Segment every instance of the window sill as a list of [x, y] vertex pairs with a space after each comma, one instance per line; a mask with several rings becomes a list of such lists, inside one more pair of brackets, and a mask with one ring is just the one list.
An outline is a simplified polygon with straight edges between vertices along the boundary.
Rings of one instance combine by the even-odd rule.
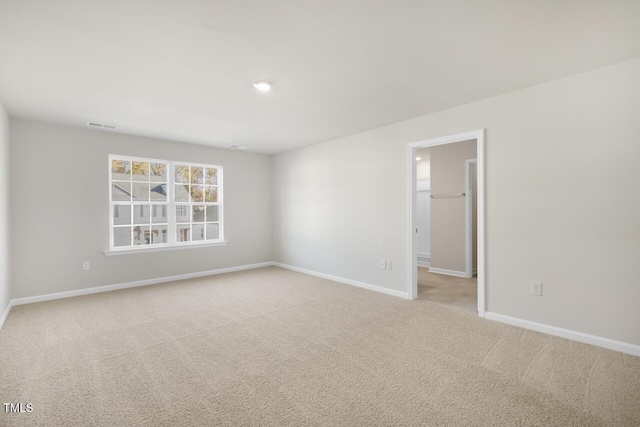
[[228, 241], [218, 241], [220, 242], [215, 242], [183, 244], [169, 245], [150, 247], [146, 246], [142, 247], [138, 247], [107, 250], [103, 251], [105, 256], [109, 256], [144, 253], [188, 249], [192, 249], [204, 247], [208, 247], [223, 246], [227, 245]]

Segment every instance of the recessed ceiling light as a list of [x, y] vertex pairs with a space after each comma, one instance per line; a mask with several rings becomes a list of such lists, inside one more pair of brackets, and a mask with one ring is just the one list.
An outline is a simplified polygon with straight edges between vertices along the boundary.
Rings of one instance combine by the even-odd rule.
[[416, 161], [422, 160], [421, 159], [421, 157], [416, 157]]
[[249, 148], [250, 147], [239, 145], [230, 145], [229, 148], [239, 150], [248, 150]]
[[271, 90], [271, 85], [269, 82], [265, 81], [257, 81], [253, 83], [253, 86], [258, 90], [262, 92], [266, 92], [270, 90]]

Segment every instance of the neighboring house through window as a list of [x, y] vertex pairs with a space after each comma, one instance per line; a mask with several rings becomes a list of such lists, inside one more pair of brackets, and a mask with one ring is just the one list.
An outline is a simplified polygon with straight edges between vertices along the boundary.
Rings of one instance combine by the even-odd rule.
[[118, 156], [112, 155], [110, 159], [110, 249], [121, 249], [159, 245], [166, 246], [223, 242], [222, 212], [222, 166]]

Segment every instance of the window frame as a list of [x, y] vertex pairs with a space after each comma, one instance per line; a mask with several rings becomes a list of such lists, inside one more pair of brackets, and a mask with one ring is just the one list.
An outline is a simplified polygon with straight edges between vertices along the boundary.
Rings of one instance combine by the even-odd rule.
[[[105, 255], [133, 252], [146, 252], [184, 248], [225, 245], [227, 243], [224, 238], [224, 207], [223, 196], [224, 190], [223, 175], [223, 167], [218, 165], [185, 161], [160, 159], [113, 154], [109, 154], [108, 158], [109, 236], [109, 249], [104, 251]], [[131, 201], [113, 201], [113, 183], [120, 181], [112, 178], [112, 160], [120, 160], [132, 162], [161, 163], [166, 165], [166, 181], [158, 184], [166, 184], [166, 201], [154, 200], [134, 201], [132, 197]], [[149, 206], [149, 227], [153, 225], [152, 216], [154, 205], [166, 206], [167, 214], [166, 222], [167, 232], [167, 243], [161, 243], [137, 245], [133, 244], [133, 230], [136, 225], [133, 214], [131, 218], [132, 240], [129, 246], [114, 246], [114, 232], [118, 225], [114, 224], [114, 206], [132, 206], [135, 211], [135, 206]], [[216, 169], [217, 202], [207, 202], [203, 193], [202, 202], [188, 201], [176, 201], [175, 194], [175, 186], [183, 183], [175, 183], [175, 171], [177, 165], [203, 168], [202, 186], [206, 189], [206, 168]], [[218, 224], [218, 239], [193, 240], [182, 242], [177, 240], [178, 224], [176, 216], [176, 207], [181, 206], [186, 206], [189, 213], [191, 230], [193, 230], [193, 209], [196, 205], [205, 206], [205, 216], [203, 226], [207, 228], [206, 211], [207, 206], [218, 206], [218, 220], [209, 222]], [[130, 181], [133, 185], [136, 181], [131, 177]], [[149, 192], [154, 181], [149, 180], [150, 185]], [[164, 223], [157, 223], [162, 226]]]

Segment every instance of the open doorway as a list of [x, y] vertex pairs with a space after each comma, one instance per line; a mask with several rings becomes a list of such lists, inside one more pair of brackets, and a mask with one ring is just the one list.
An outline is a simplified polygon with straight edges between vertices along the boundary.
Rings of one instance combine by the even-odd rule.
[[485, 312], [484, 271], [484, 196], [483, 168], [484, 162], [484, 130], [471, 132], [409, 144], [408, 154], [409, 158], [409, 274], [408, 293], [412, 299], [420, 298], [453, 305], [477, 313], [483, 317]]

